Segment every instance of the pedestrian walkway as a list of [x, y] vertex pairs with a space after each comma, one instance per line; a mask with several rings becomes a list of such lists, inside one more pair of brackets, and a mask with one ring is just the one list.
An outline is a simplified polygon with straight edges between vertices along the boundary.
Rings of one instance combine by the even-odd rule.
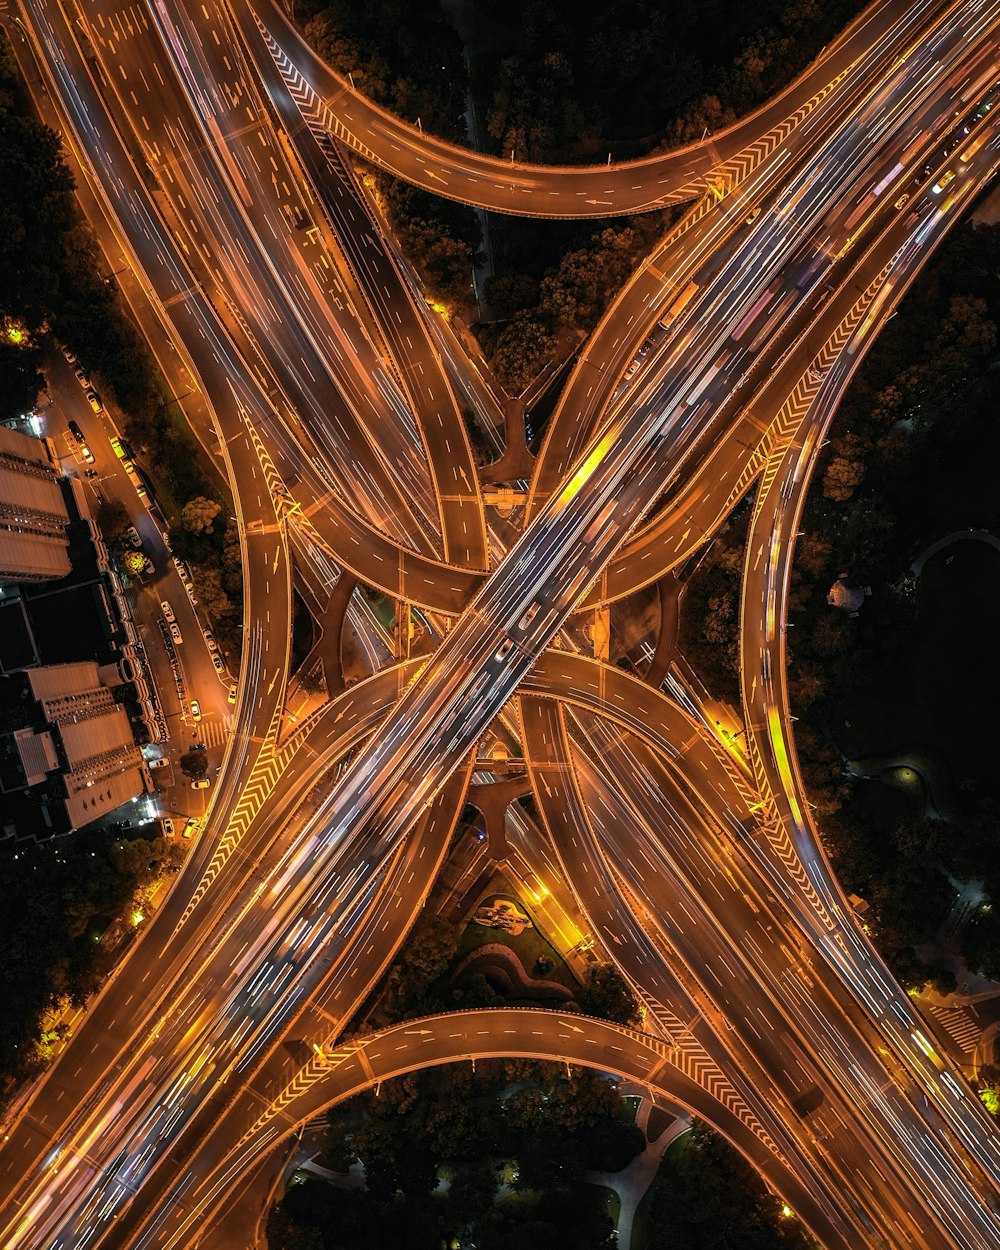
[[925, 1001], [921, 1004], [924, 1011], [933, 1016], [956, 1046], [964, 1054], [971, 1054], [976, 1048], [982, 1031], [979, 1024], [965, 1008], [947, 1007]]
[[[674, 1140], [691, 1127], [690, 1116], [680, 1108], [657, 1103], [675, 1117], [653, 1142], [625, 1168], [616, 1173], [587, 1172], [586, 1179], [589, 1183], [604, 1186], [615, 1191], [619, 1198], [620, 1208], [616, 1231], [618, 1250], [630, 1250], [635, 1216], [641, 1202], [658, 1171], [664, 1155]], [[642, 1098], [636, 1117], [636, 1125], [646, 1134], [653, 1103], [645, 1087], [624, 1083], [617, 1090], [622, 1097], [636, 1096]]]
[[195, 732], [199, 740], [204, 741], [208, 747], [223, 746], [228, 739], [231, 729], [231, 717], [227, 715], [223, 718], [207, 717], [199, 724], [195, 726]]

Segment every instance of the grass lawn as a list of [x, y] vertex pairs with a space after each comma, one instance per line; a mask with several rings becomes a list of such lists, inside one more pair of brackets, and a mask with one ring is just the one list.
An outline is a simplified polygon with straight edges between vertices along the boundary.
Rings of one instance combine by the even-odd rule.
[[[632, 1234], [630, 1246], [620, 1248], [620, 1250], [647, 1250], [652, 1238], [651, 1208], [652, 1204], [652, 1192], [655, 1181], [655, 1177], [639, 1202], [633, 1219]], [[661, 1169], [669, 1162], [675, 1162], [690, 1149], [690, 1129], [679, 1135], [668, 1148], [660, 1165]]]
[[618, 1250], [646, 1250], [651, 1243], [652, 1237], [651, 1208], [652, 1204], [652, 1185], [640, 1199], [633, 1218], [631, 1241], [629, 1246], [621, 1246]]
[[621, 1118], [627, 1123], [634, 1123], [642, 1100], [637, 1096], [632, 1095], [621, 1098]]
[[[576, 994], [581, 985], [554, 947], [533, 927], [527, 928], [520, 934], [515, 936], [501, 929], [487, 927], [470, 921], [462, 934], [453, 967], [457, 965], [466, 955], [485, 945], [500, 944], [507, 946], [519, 959], [527, 976], [557, 982]], [[488, 892], [484, 899], [491, 902], [495, 898], [506, 898], [516, 903], [522, 913], [531, 916], [530, 909], [524, 907], [520, 899], [513, 895]], [[545, 957], [552, 962], [551, 970], [543, 974], [535, 973], [535, 965], [539, 957]]]

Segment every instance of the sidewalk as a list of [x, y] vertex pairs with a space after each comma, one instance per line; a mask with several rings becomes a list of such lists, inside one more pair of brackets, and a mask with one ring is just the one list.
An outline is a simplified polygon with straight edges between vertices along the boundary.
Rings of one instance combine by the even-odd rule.
[[[620, 1201], [620, 1210], [616, 1233], [618, 1250], [630, 1250], [636, 1211], [658, 1171], [664, 1155], [671, 1144], [691, 1126], [690, 1116], [679, 1108], [671, 1108], [674, 1118], [652, 1143], [623, 1170], [615, 1173], [587, 1172], [586, 1179], [589, 1183], [601, 1185], [614, 1190]], [[618, 1087], [622, 1097], [634, 1096], [641, 1099], [636, 1118], [636, 1124], [645, 1134], [654, 1104], [644, 1086], [624, 1083]]]

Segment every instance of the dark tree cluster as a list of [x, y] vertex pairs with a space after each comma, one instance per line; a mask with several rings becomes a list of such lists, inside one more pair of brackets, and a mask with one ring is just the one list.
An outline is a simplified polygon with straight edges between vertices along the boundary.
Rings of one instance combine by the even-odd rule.
[[650, 1219], [652, 1234], [650, 1250], [811, 1250], [815, 1244], [795, 1218], [784, 1216], [781, 1203], [767, 1188], [743, 1157], [700, 1122], [696, 1121], [680, 1152], [668, 1154], [652, 1185]]
[[480, 11], [506, 39], [499, 56], [485, 63], [473, 84], [484, 101], [489, 136], [499, 153], [534, 162], [594, 162], [610, 148], [620, 158], [646, 151], [660, 137], [673, 145], [699, 138], [706, 126], [711, 132], [737, 119], [780, 89], [861, 6], [852, 2], [790, 5], [781, 0], [749, 6], [729, 0], [683, 0], [666, 8], [655, 0], [587, 0], [569, 7], [546, 0], [516, 0], [499, 15], [489, 0], [477, 0]]
[[448, 307], [466, 308], [475, 301], [472, 280], [473, 266], [478, 263], [482, 236], [477, 216], [466, 206], [433, 195], [382, 172], [376, 172], [375, 176], [387, 218], [405, 254], [419, 270], [428, 296]]
[[174, 845], [161, 838], [119, 837], [104, 829], [66, 842], [5, 848], [0, 856], [0, 945], [4, 953], [0, 974], [0, 1001], [5, 1005], [0, 1022], [0, 1098], [7, 1094], [15, 1081], [33, 1073], [44, 1060], [44, 1048], [40, 1041], [40, 1021], [47, 1010], [64, 997], [79, 1006], [98, 988], [114, 957], [110, 942], [99, 940], [111, 924], [125, 914], [138, 889], [152, 885], [158, 873], [178, 861]]
[[188, 564], [195, 581], [201, 611], [211, 618], [224, 651], [232, 656], [239, 656], [242, 644], [242, 612], [243, 596], [242, 559], [237, 521], [215, 497], [194, 494], [184, 505], [176, 522], [170, 529], [171, 547], [174, 553]]
[[[513, 1060], [451, 1065], [412, 1074], [381, 1085], [379, 1093], [361, 1097], [331, 1112], [327, 1158], [333, 1166], [343, 1168], [358, 1160], [364, 1165], [365, 1188], [347, 1191], [311, 1180], [291, 1186], [268, 1220], [269, 1245], [284, 1250], [306, 1245], [378, 1250], [387, 1244], [420, 1250], [456, 1239], [484, 1250], [499, 1250], [512, 1244], [544, 1250], [564, 1242], [582, 1250], [612, 1250], [613, 1230], [598, 1191], [584, 1184], [586, 1170], [619, 1171], [644, 1149], [644, 1135], [623, 1117], [620, 1097], [608, 1082], [588, 1072], [541, 1063]], [[512, 1200], [501, 1198], [501, 1183], [509, 1185]]]
[[468, 84], [462, 45], [452, 26], [448, 24], [437, 0], [314, 0], [296, 0], [295, 14], [312, 46], [339, 73], [378, 104], [433, 133], [454, 141], [465, 141], [465, 99]]
[[27, 335], [20, 343], [4, 331], [0, 333], [0, 420], [31, 410], [43, 383], [39, 370], [41, 361], [40, 338], [64, 304], [68, 262], [67, 253], [73, 234], [72, 178], [60, 160], [58, 137], [27, 114], [7, 36], [0, 32], [0, 184], [4, 187], [0, 210], [0, 332], [9, 324]]
[[[517, 0], [501, 8], [484, 0], [464, 9], [465, 50], [438, 0], [409, 5], [393, 0], [371, 5], [360, 0], [298, 0], [293, 11], [316, 50], [375, 101], [447, 139], [463, 139], [468, 80], [463, 50], [473, 68], [471, 89], [484, 141], [497, 153], [522, 161], [602, 161], [609, 152], [619, 159], [647, 151], [657, 143], [682, 144], [734, 121], [786, 84], [861, 6], [856, 0], [794, 4], [773, 0], [752, 7], [732, 0], [685, 0], [666, 9], [654, 0], [586, 0], [570, 7], [547, 0]], [[481, 348], [502, 385], [513, 395], [522, 392], [546, 363], [592, 329], [605, 307], [670, 217], [653, 213], [631, 221], [583, 224], [490, 217], [490, 255], [494, 270], [483, 294], [493, 323], [478, 327]], [[478, 220], [469, 210], [406, 186], [379, 172], [376, 176], [390, 225], [435, 299], [460, 311], [473, 307], [472, 269], [482, 242]]]
[[[419, 921], [385, 977], [378, 999], [378, 1017], [381, 1022], [390, 1023], [451, 1010], [502, 1006], [507, 999], [484, 983], [459, 990], [453, 986], [450, 975], [457, 961], [461, 929], [436, 915], [430, 915]], [[563, 1010], [579, 1010], [586, 1014], [627, 1026], [639, 1024], [639, 1005], [629, 985], [613, 965], [597, 965], [590, 969], [585, 982], [575, 994], [576, 1002], [567, 1003]], [[551, 961], [546, 959], [542, 968], [535, 967], [534, 972], [543, 976], [551, 972]]]
[[[792, 576], [789, 682], [794, 711], [800, 716], [796, 738], [806, 786], [844, 884], [872, 903], [874, 936], [904, 982], [920, 984], [930, 975], [916, 960], [913, 947], [933, 937], [950, 899], [944, 872], [985, 880], [991, 898], [1000, 899], [996, 779], [982, 734], [982, 719], [998, 674], [981, 669], [964, 677], [969, 705], [962, 715], [955, 689], [963, 683], [962, 656], [952, 645], [955, 630], [984, 641], [980, 664], [994, 664], [985, 631], [995, 597], [982, 588], [982, 609], [944, 609], [936, 638], [927, 636], [928, 599], [908, 570], [915, 555], [930, 542], [966, 527], [1000, 531], [1000, 514], [994, 468], [1000, 457], [1000, 431], [995, 418], [1000, 396], [1000, 372], [996, 369], [1000, 298], [1000, 226], [966, 226], [952, 234], [883, 331], [840, 406], [807, 503]], [[939, 734], [951, 748], [952, 763], [939, 761], [952, 792], [948, 821], [875, 800], [874, 783], [848, 778], [838, 741], [854, 705], [914, 698], [916, 708], [947, 687], [950, 727]], [[991, 911], [980, 916], [968, 935], [965, 952], [972, 967], [1000, 973], [1000, 925]], [[840, 574], [872, 591], [855, 620], [826, 604], [826, 593]], [[899, 747], [912, 747], [902, 711]], [[937, 681], [937, 671], [956, 672], [956, 682]]]
[[[667, 211], [604, 223], [499, 223], [494, 231], [494, 257], [498, 272], [486, 282], [486, 301], [496, 321], [476, 327], [480, 343], [498, 379], [511, 394], [522, 392], [563, 342], [575, 346], [583, 336], [594, 328], [607, 307], [674, 215]], [[560, 258], [552, 265], [553, 253]]]
[[740, 698], [739, 671], [739, 618], [745, 542], [750, 518], [750, 505], [748, 501], [739, 506], [728, 529], [718, 536], [686, 582], [681, 603], [680, 636], [681, 650], [715, 695], [738, 706]]

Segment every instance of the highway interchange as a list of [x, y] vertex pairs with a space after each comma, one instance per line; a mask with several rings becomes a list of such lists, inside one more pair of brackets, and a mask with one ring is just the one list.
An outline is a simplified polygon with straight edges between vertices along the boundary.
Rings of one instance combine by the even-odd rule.
[[[239, 1180], [322, 1107], [395, 1070], [481, 1053], [550, 1054], [637, 1079], [687, 1105], [734, 1140], [826, 1246], [1000, 1246], [1000, 1148], [994, 1126], [870, 947], [830, 871], [798, 776], [784, 676], [784, 612], [794, 533], [825, 426], [875, 330], [998, 161], [995, 116], [974, 119], [986, 142], [960, 162], [974, 107], [996, 82], [998, 4], [877, 4], [766, 110], [695, 150], [598, 172], [524, 168], [455, 150], [371, 108], [307, 54], [276, 9], [258, 3], [58, 6], [27, 0], [10, 30], [33, 90], [61, 118], [89, 216], [106, 249], [124, 254], [148, 300], [135, 314], [206, 446], [224, 460], [240, 520], [245, 572], [245, 645], [235, 723], [202, 835], [160, 912], [47, 1075], [8, 1119], [0, 1161], [2, 1244], [13, 1247], [208, 1245]], [[596, 216], [701, 196], [610, 307], [569, 379], [538, 458], [523, 531], [511, 543], [485, 510], [455, 391], [463, 360], [445, 352], [327, 132], [414, 181], [500, 211]], [[501, 733], [519, 735], [551, 846], [580, 914], [645, 1002], [647, 1036], [541, 1012], [441, 1018], [338, 1050], [338, 1035], [403, 941], [444, 859], [482, 736], [500, 717]], [[581, 613], [662, 579], [699, 548], [755, 484], [741, 623], [743, 708], [727, 730], [694, 690], [678, 699], [585, 655]], [[315, 594], [329, 593], [340, 569], [424, 611], [438, 646], [336, 694], [305, 723], [284, 733], [293, 556]]]

